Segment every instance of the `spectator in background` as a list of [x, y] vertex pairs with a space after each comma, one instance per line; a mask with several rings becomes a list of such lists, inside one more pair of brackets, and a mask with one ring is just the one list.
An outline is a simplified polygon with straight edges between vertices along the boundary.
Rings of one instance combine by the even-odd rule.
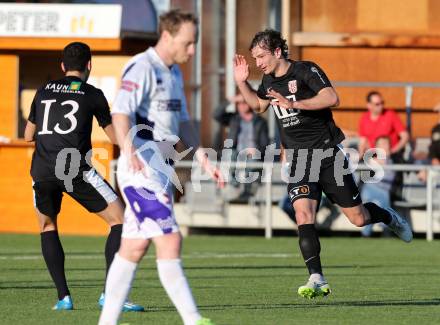
[[[385, 208], [387, 207], [391, 207], [390, 191], [395, 177], [395, 171], [384, 169], [384, 176], [378, 183], [364, 183], [361, 189], [361, 196], [364, 201], [372, 202]], [[381, 136], [376, 139], [375, 147], [384, 151], [386, 159], [371, 158], [376, 160], [378, 164], [385, 165], [394, 163], [390, 157], [391, 151], [391, 145], [390, 138], [385, 136]], [[364, 237], [369, 237], [372, 233], [373, 225], [371, 224], [364, 227], [361, 232]], [[385, 232], [387, 227], [382, 223], [380, 224]]]
[[[359, 152], [361, 158], [367, 149], [373, 148], [377, 139], [384, 136], [389, 137], [391, 147], [390, 151], [391, 157], [394, 163], [405, 163], [403, 155], [405, 146], [409, 141], [409, 134], [398, 116], [393, 110], [384, 108], [384, 101], [382, 95], [376, 91], [370, 91], [366, 98], [368, 111], [362, 115], [359, 124], [359, 137], [360, 135]], [[403, 177], [403, 173], [399, 172], [395, 176], [392, 188], [392, 200], [401, 199]]]
[[434, 111], [437, 111], [439, 114], [439, 118], [438, 122], [433, 128], [431, 132], [431, 143], [429, 147], [429, 158], [431, 162], [432, 165], [440, 165], [440, 103], [439, 103], [434, 107]]
[[405, 146], [409, 140], [409, 134], [398, 116], [393, 110], [384, 108], [384, 101], [382, 95], [376, 91], [370, 91], [366, 98], [368, 111], [362, 114], [359, 124], [359, 135], [360, 137], [359, 152], [362, 157], [366, 150], [374, 147], [377, 138], [384, 136], [389, 137], [391, 147], [390, 151], [393, 161], [398, 163], [403, 161], [403, 153]]
[[[439, 113], [439, 119], [436, 125], [432, 128], [431, 133], [431, 142], [429, 147], [428, 156], [429, 161], [431, 165], [440, 165], [440, 103], [438, 103], [434, 108], [433, 110]], [[420, 179], [425, 182], [426, 182], [426, 176], [427, 178], [426, 172], [427, 171], [423, 170], [418, 173], [419, 180]]]
[[[214, 119], [224, 126], [229, 127], [227, 138], [233, 141], [232, 147], [233, 151], [232, 160], [236, 162], [240, 152], [246, 152], [247, 156], [247, 161], [263, 161], [266, 147], [269, 143], [268, 126], [267, 121], [262, 117], [254, 112], [246, 102], [241, 94], [239, 94], [229, 100], [230, 103], [234, 103], [236, 107], [236, 112], [227, 112], [226, 110], [228, 105], [223, 105], [214, 112]], [[243, 202], [247, 202], [249, 198], [253, 193], [253, 183], [245, 183], [243, 191], [236, 201]], [[233, 167], [231, 176], [233, 184], [238, 185], [235, 169]], [[253, 156], [257, 150], [262, 153], [259, 159], [254, 159]], [[248, 177], [249, 173], [254, 170], [250, 168], [246, 168], [244, 177]]]

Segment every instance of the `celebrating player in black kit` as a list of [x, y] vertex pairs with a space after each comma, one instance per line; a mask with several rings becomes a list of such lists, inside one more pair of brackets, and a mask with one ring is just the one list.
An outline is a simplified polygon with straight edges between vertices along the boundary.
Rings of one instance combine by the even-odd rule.
[[[102, 91], [86, 83], [91, 69], [91, 49], [84, 43], [75, 42], [64, 47], [61, 67], [66, 76], [62, 79], [48, 82], [39, 89], [34, 98], [25, 131], [25, 141], [35, 141], [35, 149], [32, 160], [31, 175], [33, 179], [34, 203], [40, 227], [42, 252], [50, 274], [57, 288], [59, 300], [53, 310], [71, 310], [73, 306], [64, 271], [64, 253], [57, 230], [57, 216], [60, 210], [63, 192], [67, 193], [89, 211], [95, 213], [106, 221], [111, 228], [105, 247], [107, 271], [120, 245], [123, 217], [123, 209], [120, 201], [113, 190], [91, 165], [91, 141], [92, 123], [94, 115], [112, 143], [116, 143], [109, 107]], [[140, 306], [128, 302], [124, 305], [125, 310], [144, 310]], [[104, 302], [104, 294], [98, 301], [101, 306]]]
[[256, 34], [250, 45], [250, 50], [258, 68], [265, 74], [257, 92], [253, 90], [247, 81], [249, 74], [249, 67], [243, 55], [236, 55], [234, 59], [234, 74], [237, 85], [248, 104], [257, 112], [264, 112], [270, 104], [276, 115], [283, 147], [290, 153], [287, 157], [292, 164], [291, 175], [288, 187], [289, 196], [296, 214], [300, 248], [310, 275], [308, 282], [297, 290], [299, 295], [308, 298], [329, 295], [330, 288], [323, 275], [320, 258], [320, 242], [314, 225], [317, 207], [323, 191], [329, 199], [340, 206], [343, 212], [353, 224], [359, 227], [369, 224], [381, 222], [385, 223], [405, 242], [412, 241], [412, 232], [406, 221], [390, 208], [382, 208], [373, 203], [362, 204], [359, 192], [348, 166], [348, 161], [339, 144], [345, 137], [333, 120], [331, 109], [339, 104], [338, 96], [323, 70], [313, 62], [303, 61], [293, 61], [288, 59], [288, 48], [286, 42], [276, 30], [266, 30]]

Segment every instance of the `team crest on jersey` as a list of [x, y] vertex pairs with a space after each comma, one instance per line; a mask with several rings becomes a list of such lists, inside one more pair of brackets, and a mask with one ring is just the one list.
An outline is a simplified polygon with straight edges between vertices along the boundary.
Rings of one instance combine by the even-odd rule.
[[289, 92], [293, 94], [297, 92], [297, 80], [291, 80], [288, 82], [288, 86]]

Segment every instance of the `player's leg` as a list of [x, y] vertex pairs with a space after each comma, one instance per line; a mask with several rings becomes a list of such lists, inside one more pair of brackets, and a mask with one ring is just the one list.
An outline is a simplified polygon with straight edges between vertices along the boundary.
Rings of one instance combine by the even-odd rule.
[[[106, 269], [106, 279], [108, 274], [109, 270], [114, 258], [120, 247], [121, 243], [121, 237], [123, 225], [122, 226], [123, 218], [123, 210], [121, 201], [118, 199], [114, 201], [107, 204], [108, 205], [103, 211], [96, 213], [107, 222], [110, 227], [110, 231], [106, 241], [105, 249]], [[136, 311], [134, 312], [144, 311], [144, 307], [138, 304], [136, 304], [126, 299], [123, 306], [123, 311]], [[105, 298], [105, 287], [98, 301], [99, 306], [102, 307], [104, 306]]]
[[110, 226], [110, 231], [106, 241], [105, 249], [106, 269], [107, 273], [115, 254], [119, 248], [121, 240], [123, 217], [123, 210], [122, 205], [115, 192], [111, 187], [93, 167], [73, 180], [73, 191], [67, 193], [90, 212], [95, 213], [105, 221]]
[[[110, 231], [106, 241], [105, 249], [106, 267], [106, 276], [116, 253], [119, 249], [121, 242], [123, 215], [123, 210], [121, 202], [112, 188], [94, 168], [92, 168], [73, 180], [73, 191], [68, 193], [72, 197], [89, 211], [95, 213], [100, 217], [105, 220], [110, 227]], [[123, 311], [142, 311], [145, 309], [141, 306], [127, 301], [125, 301]], [[98, 301], [99, 306], [103, 307], [106, 294], [102, 293]]]
[[395, 234], [405, 242], [409, 242], [412, 240], [413, 236], [411, 229], [407, 221], [402, 217], [393, 209], [389, 207], [383, 208], [372, 202], [368, 202], [351, 208], [342, 208], [342, 211], [354, 225], [360, 227], [371, 224], [379, 223], [383, 223], [389, 227]]
[[[342, 211], [347, 217], [351, 223], [359, 227], [367, 225], [381, 222], [387, 225], [403, 240], [407, 242], [412, 241], [412, 232], [407, 222], [395, 211], [391, 208], [383, 208], [372, 202], [362, 204], [361, 196], [349, 167], [349, 162], [341, 148], [335, 147], [336, 152], [333, 162], [321, 170], [321, 174], [320, 181], [326, 194], [332, 201], [340, 206]], [[335, 178], [342, 177], [339, 181]]]
[[106, 286], [106, 295], [98, 325], [116, 325], [125, 304], [131, 288], [131, 284], [135, 276], [138, 264], [146, 252], [150, 243], [149, 239], [137, 238], [122, 238], [121, 245], [119, 251], [115, 256], [107, 275]]
[[65, 261], [65, 254], [59, 236], [57, 226], [57, 216], [60, 210], [62, 196], [62, 192], [57, 186], [55, 182], [38, 182], [33, 185], [34, 190], [35, 208], [40, 230], [41, 244], [42, 254], [51, 277], [57, 289], [58, 297], [59, 302], [52, 308], [55, 310], [68, 310], [73, 309], [73, 306], [66, 278], [64, 265]]
[[293, 204], [294, 209], [298, 226], [298, 236], [300, 249], [307, 267], [309, 274], [317, 273], [322, 275], [322, 269], [320, 259], [320, 245], [318, 235], [315, 226], [316, 213], [315, 213], [318, 201], [304, 198], [296, 200]]
[[295, 212], [298, 225], [298, 230], [299, 246], [309, 273], [309, 278], [306, 284], [298, 288], [298, 294], [303, 297], [308, 298], [313, 298], [319, 296], [327, 296], [330, 292], [330, 288], [323, 275], [320, 256], [321, 247], [320, 246], [319, 236], [315, 227], [316, 211], [319, 203], [319, 199], [300, 198], [294, 201], [293, 205]]
[[115, 255], [118, 251], [121, 243], [121, 239], [123, 218], [123, 209], [120, 199], [115, 200], [115, 201], [108, 203], [107, 207], [103, 211], [95, 213], [100, 217], [106, 221], [110, 228], [110, 231], [107, 238], [105, 246], [106, 272], [106, 276]]
[[[338, 164], [334, 164], [334, 176], [330, 178], [329, 167], [322, 172], [327, 176], [324, 177], [326, 184], [323, 185], [333, 201], [341, 207], [342, 211], [354, 225], [360, 227], [371, 224], [382, 223], [386, 225], [396, 233], [400, 238], [406, 242], [410, 242], [413, 236], [409, 224], [395, 211], [391, 207], [383, 208], [372, 202], [362, 203], [361, 196], [352, 174], [349, 170], [349, 162], [342, 150], [339, 148], [338, 152], [335, 156], [337, 161], [339, 161], [338, 156], [344, 155], [342, 167], [338, 171]], [[334, 179], [337, 174], [342, 175], [342, 184], [338, 184]]]
[[195, 303], [192, 293], [183, 269], [180, 256], [181, 244], [181, 236], [179, 232], [176, 232], [152, 238], [156, 248], [157, 268], [159, 277], [162, 284], [170, 299], [178, 311], [185, 325], [191, 325], [198, 324], [198, 322], [205, 322], [208, 324], [209, 320], [202, 318]]

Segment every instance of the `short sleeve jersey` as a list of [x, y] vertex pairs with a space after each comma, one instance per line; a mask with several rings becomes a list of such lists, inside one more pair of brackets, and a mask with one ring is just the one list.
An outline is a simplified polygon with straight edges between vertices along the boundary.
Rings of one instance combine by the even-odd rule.
[[333, 119], [331, 109], [327, 108], [319, 110], [298, 110], [284, 109], [277, 105], [277, 101], [272, 99], [267, 96], [267, 92], [271, 88], [292, 101], [297, 101], [311, 98], [317, 95], [319, 91], [327, 87], [332, 87], [331, 83], [322, 69], [313, 62], [305, 61], [288, 61], [291, 63], [286, 74], [279, 77], [269, 74], [264, 76], [257, 92], [258, 97], [265, 100], [271, 99], [271, 105], [274, 111], [279, 128], [283, 145], [287, 149], [323, 149], [328, 148], [340, 143], [345, 138], [342, 132], [336, 125]]
[[145, 140], [162, 141], [166, 140], [170, 141], [179, 134], [179, 123], [190, 119], [188, 115], [182, 75], [178, 65], [166, 66], [156, 52], [154, 48], [149, 48], [148, 50], [133, 57], [126, 65], [123, 70], [121, 85], [112, 109], [112, 114], [123, 114], [128, 115], [132, 126], [138, 125], [138, 131], [134, 140], [135, 146], [139, 147]]
[[[33, 100], [28, 120], [36, 125], [35, 138], [35, 149], [32, 160], [31, 173], [34, 181], [51, 180], [57, 179], [55, 171], [57, 157], [61, 150], [74, 148], [81, 154], [79, 170], [90, 168], [86, 161], [86, 155], [92, 147], [91, 142], [92, 123], [94, 115], [100, 126], [104, 128], [112, 122], [108, 103], [102, 91], [74, 76], [69, 76], [59, 80], [50, 81], [38, 90]], [[68, 159], [73, 159], [72, 156], [67, 155]]]
[[379, 117], [375, 120], [371, 119], [370, 112], [365, 112], [361, 117], [359, 124], [359, 136], [366, 137], [368, 141], [371, 148], [375, 147], [375, 143], [377, 138], [382, 136], [386, 136], [390, 138], [391, 147], [395, 146], [399, 141], [399, 133], [405, 130], [405, 128], [398, 115], [394, 111], [389, 109], [385, 109]]

